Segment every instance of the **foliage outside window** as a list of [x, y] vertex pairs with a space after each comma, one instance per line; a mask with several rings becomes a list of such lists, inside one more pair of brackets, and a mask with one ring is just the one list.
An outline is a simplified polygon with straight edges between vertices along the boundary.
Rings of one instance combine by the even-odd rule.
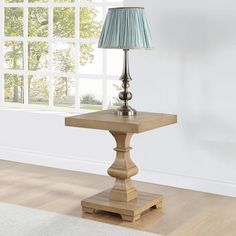
[[122, 5], [121, 0], [7, 0], [3, 0], [1, 11], [2, 22], [5, 24], [0, 30], [0, 34], [4, 40], [0, 44], [1, 59], [3, 70], [1, 70], [0, 97], [0, 105], [8, 106], [12, 104], [16, 106], [45, 108], [52, 109], [61, 108], [74, 109], [99, 110], [119, 105], [119, 100], [117, 100], [117, 94], [120, 89], [119, 74], [121, 72], [122, 58], [122, 53], [117, 50], [110, 52], [97, 48], [97, 44], [101, 29], [103, 20], [109, 7]]

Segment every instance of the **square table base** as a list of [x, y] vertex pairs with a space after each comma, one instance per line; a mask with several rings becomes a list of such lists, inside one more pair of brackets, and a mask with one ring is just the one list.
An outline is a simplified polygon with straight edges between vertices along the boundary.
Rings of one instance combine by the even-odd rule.
[[135, 199], [128, 202], [125, 202], [110, 200], [109, 196], [110, 190], [110, 189], [107, 190], [86, 199], [81, 202], [83, 212], [89, 213], [93, 213], [97, 210], [110, 212], [120, 214], [123, 220], [134, 222], [140, 218], [142, 213], [146, 211], [151, 208], [160, 208], [162, 204], [162, 196], [160, 195], [150, 193], [142, 192], [138, 192], [138, 197]]

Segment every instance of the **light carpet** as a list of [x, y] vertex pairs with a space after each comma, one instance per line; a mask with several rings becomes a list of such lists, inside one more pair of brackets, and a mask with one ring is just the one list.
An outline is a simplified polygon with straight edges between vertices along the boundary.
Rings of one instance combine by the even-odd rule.
[[33, 209], [21, 206], [5, 203], [0, 203], [0, 236], [158, 236], [155, 234], [145, 232], [112, 225], [89, 220], [59, 214], [45, 211], [43, 210]]

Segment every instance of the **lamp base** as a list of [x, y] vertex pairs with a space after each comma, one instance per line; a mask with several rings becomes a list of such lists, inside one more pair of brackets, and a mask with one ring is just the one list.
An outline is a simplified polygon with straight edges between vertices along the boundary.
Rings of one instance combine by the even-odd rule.
[[136, 110], [129, 106], [123, 106], [119, 107], [115, 112], [115, 115], [120, 116], [135, 116], [137, 114]]

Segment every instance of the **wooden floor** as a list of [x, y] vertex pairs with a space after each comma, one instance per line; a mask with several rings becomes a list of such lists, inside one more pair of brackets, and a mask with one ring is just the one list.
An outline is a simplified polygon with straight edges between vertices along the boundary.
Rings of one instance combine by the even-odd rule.
[[82, 213], [80, 204], [80, 200], [113, 186], [113, 180], [109, 177], [77, 172], [56, 169], [4, 161], [0, 161], [0, 201], [39, 209], [43, 209], [64, 214], [113, 224], [166, 235], [175, 236], [227, 236], [229, 235], [236, 236], [236, 198], [227, 197], [164, 186], [139, 182], [135, 182], [137, 188], [149, 192], [162, 194], [165, 198], [162, 210], [153, 210], [145, 214], [140, 221], [134, 223], [122, 222], [118, 215], [107, 213], [101, 213], [94, 215]]

